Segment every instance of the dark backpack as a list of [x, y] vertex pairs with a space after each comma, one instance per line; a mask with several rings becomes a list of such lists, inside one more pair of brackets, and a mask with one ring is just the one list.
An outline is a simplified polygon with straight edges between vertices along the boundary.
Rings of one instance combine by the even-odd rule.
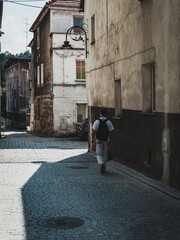
[[107, 119], [105, 120], [99, 119], [100, 122], [99, 125], [98, 129], [96, 133], [96, 138], [101, 141], [106, 141], [108, 139], [109, 133], [108, 127], [106, 123]]

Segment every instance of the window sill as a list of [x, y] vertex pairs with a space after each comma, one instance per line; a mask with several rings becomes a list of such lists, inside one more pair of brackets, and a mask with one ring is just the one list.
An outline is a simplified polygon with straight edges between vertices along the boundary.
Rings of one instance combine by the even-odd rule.
[[122, 120], [124, 118], [115, 116], [111, 118], [114, 118], [112, 119], [118, 120]]
[[153, 116], [155, 115], [155, 112], [141, 112], [142, 115], [146, 115]]
[[82, 83], [86, 83], [86, 79], [75, 79], [75, 82]]

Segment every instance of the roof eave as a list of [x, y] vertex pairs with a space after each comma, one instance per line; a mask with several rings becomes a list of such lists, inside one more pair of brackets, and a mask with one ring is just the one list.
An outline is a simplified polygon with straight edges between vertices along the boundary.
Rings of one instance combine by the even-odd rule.
[[66, 11], [79, 11], [79, 7], [71, 6], [64, 6], [52, 5], [48, 7], [50, 8], [48, 9], [56, 9]]
[[65, 11], [67, 10], [67, 11], [71, 10], [72, 11], [79, 11], [79, 7], [73, 7], [75, 6], [69, 7], [71, 6], [67, 7], [61, 7], [57, 5], [45, 5], [34, 22], [31, 27], [29, 31], [34, 32], [37, 28], [39, 25], [39, 24], [43, 19], [47, 13], [48, 13], [49, 9], [57, 9]]
[[34, 45], [34, 38], [33, 38], [28, 45], [28, 47], [31, 47], [31, 49]]
[[45, 16], [49, 10], [49, 6], [45, 5], [41, 11], [32, 25], [29, 31], [34, 32], [37, 28], [39, 24]]

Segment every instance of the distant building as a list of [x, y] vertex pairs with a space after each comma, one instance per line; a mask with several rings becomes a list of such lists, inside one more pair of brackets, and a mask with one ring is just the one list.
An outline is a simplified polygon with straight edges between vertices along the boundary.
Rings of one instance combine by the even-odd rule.
[[[1, 31], [2, 23], [3, 8], [3, 1], [0, 1], [0, 38], [2, 36], [3, 32]], [[0, 138], [1, 136], [1, 98], [2, 94], [1, 81], [1, 65], [0, 68]], [[0, 54], [1, 52], [1, 41], [0, 43]]]
[[9, 58], [5, 66], [6, 70], [5, 74], [6, 86], [6, 125], [7, 127], [11, 127], [19, 129], [26, 129], [26, 126], [30, 124], [29, 120], [30, 116], [31, 102], [31, 90], [32, 86], [31, 75], [31, 68], [30, 70], [31, 61], [30, 59], [22, 58]]
[[[85, 67], [85, 58], [84, 43], [73, 41], [68, 35], [68, 40], [71, 41], [72, 49], [66, 50], [62, 48], [66, 37], [66, 33], [69, 28], [75, 25], [82, 26], [83, 24], [83, 13], [79, 11], [80, 0], [71, 0], [69, 1], [48, 1], [29, 30], [34, 33], [34, 37], [29, 45], [32, 50], [32, 77], [33, 81], [32, 98], [31, 125], [31, 131], [35, 133], [39, 133], [47, 135], [55, 135], [60, 136], [67, 135], [71, 135], [75, 133], [75, 124], [78, 122], [82, 122], [87, 116], [87, 103], [86, 90]], [[73, 32], [72, 36], [76, 37], [76, 28]]]
[[[2, 36], [3, 32], [1, 31], [2, 23], [3, 9], [3, 1], [0, 1], [0, 38]], [[0, 52], [1, 52], [1, 51], [0, 50]]]
[[[91, 132], [93, 121], [99, 117], [100, 110], [103, 106], [107, 109], [109, 118], [113, 121], [115, 127], [112, 154], [113, 159], [136, 169], [153, 178], [160, 180], [177, 188], [180, 189], [180, 67], [180, 13], [180, 0], [175, 0], [171, 1], [167, 0], [162, 1], [148, 0], [109, 0], [82, 0], [81, 5], [88, 23], [89, 43], [89, 54], [86, 62], [89, 122]], [[89, 149], [92, 150], [92, 144]]]

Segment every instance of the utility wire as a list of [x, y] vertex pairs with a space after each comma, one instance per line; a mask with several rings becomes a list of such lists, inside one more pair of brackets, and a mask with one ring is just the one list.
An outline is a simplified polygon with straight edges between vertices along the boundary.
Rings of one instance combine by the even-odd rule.
[[[15, 3], [18, 2], [45, 2], [45, 0], [12, 0], [11, 2]], [[8, 3], [8, 0], [4, 0], [5, 3], [7, 1]], [[2, 0], [0, 0], [0, 1], [1, 1]]]
[[38, 8], [42, 9], [42, 7], [35, 6], [21, 3], [16, 2], [7, 0], [3, 1], [6, 2], [7, 2], [20, 5], [28, 7]]

